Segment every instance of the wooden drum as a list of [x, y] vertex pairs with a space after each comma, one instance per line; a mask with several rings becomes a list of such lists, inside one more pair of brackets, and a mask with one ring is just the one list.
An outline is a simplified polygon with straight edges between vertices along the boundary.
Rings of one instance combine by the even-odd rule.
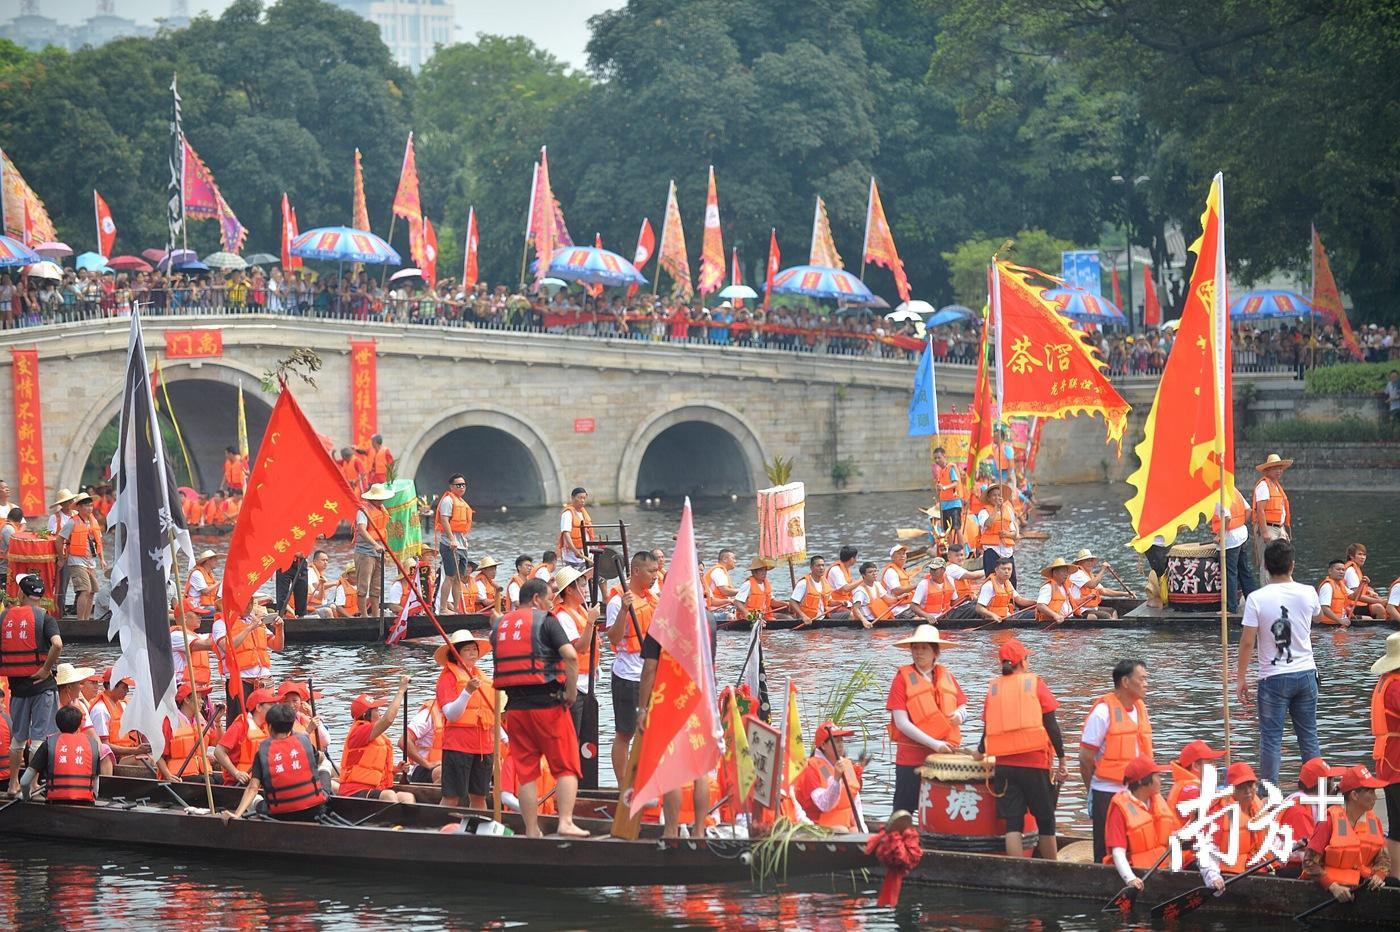
[[1167, 555], [1167, 606], [1183, 611], [1205, 611], [1218, 610], [1220, 605], [1222, 581], [1218, 546], [1204, 544], [1179, 544], [1171, 547]]
[[[979, 852], [996, 852], [1004, 850], [1005, 822], [996, 815], [996, 797], [992, 791], [993, 760], [979, 761], [964, 753], [930, 754], [919, 771], [922, 780], [918, 816], [921, 834], [933, 836], [929, 845], [940, 849]], [[1031, 851], [1039, 841], [1034, 818], [1027, 813], [1022, 844]]]

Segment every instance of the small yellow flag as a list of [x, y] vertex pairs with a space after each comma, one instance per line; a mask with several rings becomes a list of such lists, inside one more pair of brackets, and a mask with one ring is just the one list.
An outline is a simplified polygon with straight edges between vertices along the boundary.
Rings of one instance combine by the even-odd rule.
[[734, 695], [731, 690], [729, 701], [728, 715], [731, 743], [730, 752], [735, 770], [735, 782], [739, 801], [747, 800], [755, 780], [755, 768], [751, 752], [748, 744], [746, 730]]

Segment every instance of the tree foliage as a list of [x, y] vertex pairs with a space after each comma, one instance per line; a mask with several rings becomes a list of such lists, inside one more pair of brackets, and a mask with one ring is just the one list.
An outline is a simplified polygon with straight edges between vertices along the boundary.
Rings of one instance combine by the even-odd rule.
[[975, 309], [983, 305], [987, 297], [987, 269], [993, 254], [1017, 264], [1056, 274], [1060, 264], [1062, 251], [1074, 249], [1074, 244], [1069, 241], [1057, 238], [1038, 230], [1023, 230], [1008, 238], [978, 238], [964, 241], [942, 256], [948, 268], [955, 299], [961, 304]]

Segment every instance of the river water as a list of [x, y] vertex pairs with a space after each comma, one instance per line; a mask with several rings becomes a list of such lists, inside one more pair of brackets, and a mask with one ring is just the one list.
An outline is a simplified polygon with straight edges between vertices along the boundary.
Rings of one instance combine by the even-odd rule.
[[[622, 927], [876, 929], [916, 927], [1097, 929], [1116, 927], [1091, 904], [907, 887], [897, 911], [874, 908], [874, 883], [847, 878], [799, 881], [774, 894], [739, 885], [660, 890], [615, 887], [532, 895], [508, 886], [427, 884], [408, 875], [342, 878], [240, 861], [196, 861], [114, 848], [85, 848], [7, 839], [0, 855], [0, 929], [91, 929], [138, 926], [183, 929], [278, 929], [499, 928], [562, 929]], [[1222, 743], [1219, 633], [1207, 625], [1200, 630], [1026, 631], [1019, 636], [1032, 650], [1031, 662], [1061, 700], [1059, 720], [1071, 745], [1094, 698], [1111, 688], [1109, 669], [1122, 656], [1144, 657], [1150, 665], [1149, 701], [1160, 761], [1194, 738]], [[848, 741], [848, 753], [870, 752], [865, 794], [867, 813], [887, 813], [893, 777], [883, 704], [890, 677], [908, 654], [893, 643], [908, 632], [884, 631], [771, 632], [765, 636], [765, 656], [777, 719], [790, 681], [795, 683], [808, 740], [831, 690], [845, 683], [861, 663], [873, 670], [874, 682], [847, 717], [863, 733]], [[415, 676], [409, 700], [425, 701], [436, 674], [428, 647], [293, 645], [274, 661], [278, 677], [313, 674], [334, 740], [346, 732], [349, 701], [359, 692], [384, 693], [402, 669]], [[1381, 589], [1400, 572], [1396, 496], [1327, 493], [1294, 495], [1300, 550], [1298, 580], [1314, 583], [1361, 529], [1373, 555], [1367, 572]], [[1313, 632], [1323, 686], [1319, 728], [1324, 753], [1333, 764], [1369, 763], [1369, 665], [1382, 651], [1386, 628]], [[1087, 546], [1110, 558], [1133, 587], [1141, 589], [1141, 567], [1127, 543], [1126, 487], [1095, 485], [1042, 490], [1042, 497], [1062, 499], [1065, 508], [1037, 525], [1052, 534], [1049, 542], [1027, 542], [1017, 559], [1023, 591], [1034, 592], [1035, 568]], [[808, 502], [809, 551], [831, 555], [846, 542], [880, 565], [898, 526], [918, 526], [919, 494], [820, 496]], [[538, 555], [557, 535], [557, 511], [532, 509], [479, 515], [472, 537], [475, 554], [492, 554], [507, 570], [518, 552]], [[753, 501], [697, 501], [694, 515], [702, 560], [712, 562], [719, 547], [735, 548], [744, 567], [757, 543]], [[996, 651], [1006, 632], [953, 632], [959, 644], [942, 655], [967, 692], [975, 716], [996, 667]], [[679, 516], [678, 503], [593, 510], [596, 521], [626, 521], [632, 547], [670, 547]], [[720, 632], [717, 661], [720, 683], [736, 681], [749, 635]], [[1231, 711], [1235, 755], [1257, 763], [1257, 728], [1249, 710]], [[1074, 775], [1060, 796], [1061, 829], [1086, 831], [1081, 784]], [[81, 646], [65, 650], [65, 659], [97, 667], [111, 662], [114, 650]], [[1285, 740], [1284, 781], [1291, 782], [1299, 764], [1291, 735]], [[600, 695], [604, 744], [612, 728], [606, 685]], [[333, 544], [333, 573], [349, 554], [347, 545]], [[786, 571], [774, 571], [775, 590], [787, 591]], [[1216, 927], [1204, 908], [1193, 928]], [[602, 782], [613, 782], [605, 748]], [[981, 729], [973, 723], [967, 740], [974, 742]]]

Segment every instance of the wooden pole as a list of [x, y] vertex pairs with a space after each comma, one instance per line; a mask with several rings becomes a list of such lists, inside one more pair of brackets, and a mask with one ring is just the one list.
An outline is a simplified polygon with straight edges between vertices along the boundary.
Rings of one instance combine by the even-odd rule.
[[[173, 572], [179, 617], [179, 624], [184, 641], [187, 679], [198, 706], [198, 693], [193, 672], [193, 664], [188, 630], [185, 625], [185, 609], [183, 593], [184, 589], [180, 579], [178, 552], [172, 539], [170, 546]], [[212, 792], [212, 785], [209, 770], [205, 737], [205, 729], [197, 728], [197, 751], [204, 763], [201, 769], [203, 773], [207, 804], [211, 814], [218, 813]], [[176, 778], [182, 778], [182, 774], [176, 773]], [[181, 772], [185, 768], [182, 763]]]
[[502, 771], [500, 734], [503, 726], [503, 693], [499, 690], [494, 690], [494, 707], [495, 719], [492, 732], [493, 740], [493, 759], [492, 763], [493, 779], [493, 819], [498, 823], [502, 821], [503, 811], [501, 778]]

